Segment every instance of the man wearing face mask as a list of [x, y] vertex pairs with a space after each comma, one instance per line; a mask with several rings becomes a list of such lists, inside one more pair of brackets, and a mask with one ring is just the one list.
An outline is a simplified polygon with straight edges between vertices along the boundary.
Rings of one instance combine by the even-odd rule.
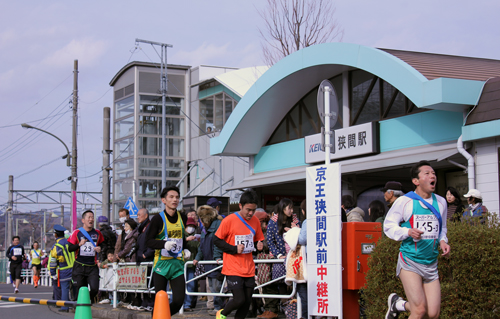
[[114, 251], [117, 252], [121, 251], [121, 250], [123, 246], [125, 237], [124, 232], [125, 221], [130, 218], [130, 214], [128, 210], [124, 208], [123, 208], [118, 211], [119, 216], [119, 219], [120, 223], [119, 228], [117, 231], [118, 237], [117, 235], [117, 240], [116, 242]]
[[[193, 217], [188, 217], [186, 224], [186, 247], [191, 253], [190, 259], [186, 259], [186, 262], [193, 261], [198, 251], [200, 235], [196, 233], [198, 229], [197, 223]], [[184, 302], [184, 310], [188, 312], [192, 311], [196, 306], [197, 300], [197, 296], [192, 296], [186, 295]], [[186, 283], [186, 288], [188, 292], [198, 292], [198, 280]], [[194, 265], [188, 265], [187, 269], [186, 278], [186, 282], [194, 278], [195, 269]]]

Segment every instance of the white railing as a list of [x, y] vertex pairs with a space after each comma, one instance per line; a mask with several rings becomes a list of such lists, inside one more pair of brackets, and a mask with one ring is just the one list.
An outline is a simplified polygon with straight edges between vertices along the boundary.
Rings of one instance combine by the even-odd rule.
[[[42, 286], [52, 286], [50, 271], [48, 268], [42, 268], [40, 274], [40, 278], [39, 285]], [[22, 269], [21, 273], [21, 277], [25, 279], [26, 280], [26, 284], [33, 284], [33, 270], [31, 269]], [[11, 282], [10, 273], [10, 269], [8, 266], [7, 273], [6, 283], [9, 284], [13, 282]]]
[[[148, 288], [151, 282], [152, 272], [147, 277], [147, 284], [146, 288], [128, 289], [118, 288], [118, 284], [120, 279], [119, 270], [127, 266], [135, 266], [137, 263], [132, 262], [128, 263], [119, 263], [107, 264], [113, 267], [105, 269], [100, 269], [100, 275], [99, 290], [111, 292], [113, 293], [113, 308], [117, 307], [117, 292], [130, 293], [155, 293], [155, 287]], [[226, 287], [226, 279], [225, 276], [219, 292], [190, 292], [186, 290], [186, 295], [195, 296], [207, 296], [232, 297], [232, 292], [224, 292], [224, 288]], [[211, 273], [219, 270], [222, 268], [223, 262], [209, 261], [199, 261], [198, 263], [205, 265], [217, 265], [217, 267], [185, 282], [188, 283], [197, 280], [202, 279]], [[296, 285], [295, 282], [291, 293], [287, 295], [254, 293], [252, 298], [266, 298], [285, 299], [292, 298], [296, 293]], [[285, 259], [257, 259], [253, 261], [257, 264], [269, 264], [284, 263]], [[255, 291], [265, 286], [285, 279], [286, 276], [283, 276], [262, 284], [255, 287]], [[184, 274], [187, 274], [187, 265], [193, 265], [193, 261], [185, 262], [185, 269]], [[141, 263], [140, 266], [153, 266], [153, 262]], [[171, 295], [172, 294], [171, 290], [166, 292]], [[183, 308], [179, 313], [183, 314]], [[300, 305], [298, 305], [298, 309], [300, 309]]]

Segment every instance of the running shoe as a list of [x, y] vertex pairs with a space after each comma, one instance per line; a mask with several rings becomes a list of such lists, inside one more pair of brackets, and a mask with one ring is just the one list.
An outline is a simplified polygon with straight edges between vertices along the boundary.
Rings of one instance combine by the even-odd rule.
[[216, 315], [216, 319], [226, 319], [226, 316], [222, 315], [222, 313], [221, 313], [223, 309], [222, 309], [218, 311], [217, 311]]
[[107, 304], [111, 303], [110, 299], [105, 299], [101, 301], [100, 300], [99, 304]]
[[17, 288], [15, 288], [14, 293], [17, 293], [15, 294], [19, 293], [19, 289]]
[[149, 306], [145, 308], [146, 311], [151, 312], [153, 311], [153, 307]]
[[400, 300], [402, 300], [403, 299], [396, 294], [397, 293], [392, 293], [388, 298], [388, 310], [386, 314], [385, 319], [397, 319], [400, 312], [398, 311], [396, 307], [396, 303]]

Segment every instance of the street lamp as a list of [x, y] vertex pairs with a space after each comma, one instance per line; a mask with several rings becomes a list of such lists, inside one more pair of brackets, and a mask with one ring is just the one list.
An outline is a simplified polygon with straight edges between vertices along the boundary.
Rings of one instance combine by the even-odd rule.
[[42, 247], [42, 249], [45, 249], [46, 243], [46, 231], [47, 233], [46, 226], [46, 213], [51, 213], [51, 218], [56, 218], [60, 217], [52, 211], [45, 211], [47, 210], [43, 211], [43, 233], [41, 237]]
[[[16, 236], [19, 236], [18, 232], [18, 228], [19, 218], [17, 218], [16, 221]], [[27, 219], [22, 219], [22, 221], [21, 222], [25, 224], [29, 224], [29, 221], [25, 220]]]
[[66, 144], [59, 138], [53, 134], [49, 132], [36, 127], [34, 127], [26, 123], [22, 123], [21, 125], [23, 128], [30, 129], [34, 129], [43, 132], [52, 136], [58, 140], [63, 144], [66, 149], [67, 153], [68, 154], [62, 157], [67, 159], [67, 165], [68, 167], [71, 166], [70, 162], [70, 158], [71, 156], [68, 148]]
[[[73, 133], [73, 154], [71, 154], [70, 153], [68, 148], [66, 144], [59, 138], [53, 134], [44, 130], [32, 126], [24, 122], [21, 126], [28, 129], [34, 129], [43, 132], [52, 136], [61, 142], [65, 147], [67, 151], [67, 155], [62, 158], [67, 158], [67, 167], [71, 166], [71, 188], [72, 192], [71, 196], [72, 204], [72, 211], [70, 221], [71, 219], [71, 230], [73, 230], [74, 217], [76, 220], [76, 198], [77, 182], [76, 149], [76, 145], [75, 130]], [[70, 158], [73, 155], [73, 160], [70, 165]], [[74, 122], [74, 130], [77, 128]]]

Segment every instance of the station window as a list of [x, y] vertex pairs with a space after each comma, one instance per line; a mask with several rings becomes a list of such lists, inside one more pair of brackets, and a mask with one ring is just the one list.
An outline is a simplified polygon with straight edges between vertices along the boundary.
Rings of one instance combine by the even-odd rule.
[[[422, 112], [426, 109], [419, 109], [405, 96], [389, 83], [374, 75], [362, 70], [357, 70], [348, 72], [349, 82], [349, 94], [350, 126], [402, 116], [413, 113]], [[320, 133], [322, 124], [317, 107], [317, 95], [319, 83], [309, 92], [295, 104], [282, 120], [273, 133], [268, 141], [267, 145], [275, 144], [304, 137], [315, 134]], [[343, 116], [343, 98], [342, 75], [338, 75], [329, 79], [334, 86], [338, 100], [339, 108], [338, 121], [333, 129], [339, 129], [347, 126], [342, 122]]]
[[219, 93], [200, 100], [199, 107], [199, 112], [200, 116], [199, 125], [201, 130], [200, 135], [206, 134], [221, 130], [227, 121], [234, 109], [237, 103], [233, 98], [224, 92]]

